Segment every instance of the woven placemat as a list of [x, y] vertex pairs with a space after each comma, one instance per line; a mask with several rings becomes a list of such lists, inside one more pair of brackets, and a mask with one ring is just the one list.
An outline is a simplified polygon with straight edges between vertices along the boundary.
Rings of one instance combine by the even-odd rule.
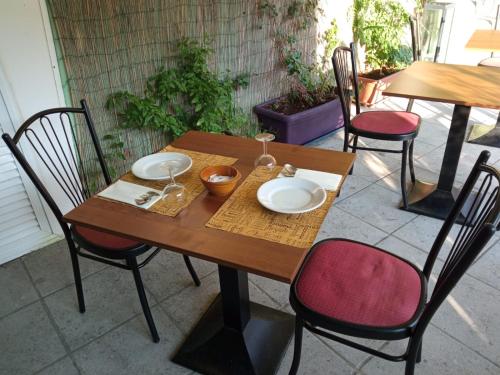
[[275, 213], [261, 206], [256, 197], [258, 188], [265, 182], [275, 178], [283, 167], [276, 167], [271, 170], [265, 167], [257, 167], [219, 209], [206, 225], [208, 227], [222, 230], [237, 234], [266, 240], [300, 248], [309, 248], [313, 243], [327, 213], [336, 195], [336, 191], [327, 191], [327, 198], [324, 204], [316, 210], [303, 214], [291, 215]]
[[[159, 152], [179, 152], [187, 155], [191, 157], [193, 161], [191, 169], [187, 172], [180, 176], [175, 178], [176, 182], [180, 182], [186, 187], [187, 193], [187, 199], [183, 205], [173, 206], [169, 206], [167, 202], [160, 200], [147, 210], [149, 211], [168, 216], [174, 217], [187, 206], [200, 194], [206, 189], [200, 179], [199, 174], [202, 169], [207, 166], [220, 165], [232, 165], [239, 159], [213, 154], [209, 154], [183, 149], [176, 148], [169, 145]], [[159, 190], [162, 190], [170, 180], [153, 181], [140, 179], [129, 172], [120, 178], [121, 180]]]

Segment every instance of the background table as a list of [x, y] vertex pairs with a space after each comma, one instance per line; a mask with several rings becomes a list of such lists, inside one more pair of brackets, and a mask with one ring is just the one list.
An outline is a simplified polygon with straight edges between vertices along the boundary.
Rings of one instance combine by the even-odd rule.
[[[500, 30], [493, 30], [476, 30], [471, 37], [465, 47], [469, 49], [487, 52], [491, 52], [493, 57], [493, 52], [500, 52]], [[472, 140], [469, 138], [468, 142], [483, 145], [496, 147], [500, 147], [500, 114], [499, 112], [495, 126], [485, 134]], [[500, 60], [500, 58], [494, 58], [496, 60]], [[480, 123], [478, 126], [482, 126]], [[479, 65], [481, 65], [480, 61]]]
[[[130, 206], [93, 197], [64, 216], [66, 221], [100, 230], [210, 261], [218, 264], [221, 293], [210, 307], [179, 350], [173, 360], [182, 365], [207, 374], [272, 374], [276, 371], [293, 333], [294, 321], [291, 315], [251, 302], [249, 297], [247, 272], [290, 283], [293, 279], [308, 249], [298, 248], [205, 227], [206, 223], [226, 199], [204, 192], [175, 218], [153, 213]], [[239, 158], [235, 165], [245, 178], [253, 169], [254, 160], [262, 151], [262, 144], [254, 140], [199, 132], [190, 132], [173, 142], [173, 146], [207, 153], [213, 153]], [[281, 164], [288, 162], [300, 167], [336, 173], [346, 176], [354, 161], [354, 154], [275, 143], [270, 143], [269, 150]]]
[[437, 185], [429, 183], [417, 181], [410, 193], [408, 211], [442, 219], [446, 218], [454, 202], [452, 190], [471, 107], [476, 107], [500, 109], [500, 69], [487, 67], [445, 64], [426, 62], [416, 62], [399, 74], [387, 90], [383, 91], [383, 95], [417, 99], [455, 104], [439, 178]]

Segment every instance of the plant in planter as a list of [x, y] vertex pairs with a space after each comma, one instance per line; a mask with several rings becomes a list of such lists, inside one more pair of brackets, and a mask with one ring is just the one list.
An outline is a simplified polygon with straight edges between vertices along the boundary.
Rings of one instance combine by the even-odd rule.
[[382, 99], [381, 91], [385, 90], [394, 78], [394, 74], [403, 69], [412, 62], [412, 52], [410, 46], [401, 43], [408, 23], [409, 15], [399, 2], [395, 0], [354, 0], [353, 7], [353, 39], [365, 52], [365, 67], [358, 76], [361, 87], [359, 95], [361, 104], [371, 106]]
[[[322, 65], [316, 64], [306, 64], [301, 51], [296, 46], [296, 40], [294, 36], [288, 36], [279, 28], [275, 31], [274, 40], [280, 56], [280, 64], [286, 69], [291, 85], [291, 90], [287, 95], [267, 101], [253, 108], [263, 128], [275, 134], [277, 141], [296, 144], [303, 144], [337, 129], [344, 125], [340, 103], [335, 93], [333, 72], [325, 68], [329, 59], [323, 58]], [[275, 24], [282, 25], [287, 22], [292, 22], [292, 30], [299, 31], [305, 29], [316, 19], [318, 1], [293, 1], [280, 18], [278, 10], [267, 2], [261, 3], [261, 10], [274, 20]], [[333, 21], [332, 26], [322, 37], [326, 43], [325, 54], [331, 52], [339, 42], [336, 38], [337, 26]]]
[[178, 43], [179, 53], [177, 66], [167, 69], [162, 67], [153, 75], [147, 79], [143, 97], [126, 91], [113, 92], [107, 99], [106, 108], [117, 113], [119, 120], [119, 125], [126, 128], [149, 128], [163, 131], [172, 137], [177, 137], [191, 129], [213, 132], [230, 132], [241, 127], [248, 119], [241, 109], [235, 106], [233, 95], [238, 88], [248, 86], [249, 80], [246, 74], [231, 78], [227, 76], [222, 78], [210, 70], [208, 64], [208, 59], [212, 53], [206, 39], [202, 44], [190, 39], [185, 39]]

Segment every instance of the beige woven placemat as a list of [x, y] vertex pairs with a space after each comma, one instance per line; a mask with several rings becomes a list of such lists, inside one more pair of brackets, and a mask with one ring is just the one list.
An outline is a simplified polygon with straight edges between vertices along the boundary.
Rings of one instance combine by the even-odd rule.
[[[182, 183], [186, 187], [187, 193], [187, 197], [185, 204], [177, 206], [169, 206], [167, 202], [160, 200], [147, 210], [149, 211], [168, 216], [174, 217], [187, 206], [201, 193], [206, 190], [199, 177], [199, 173], [204, 167], [214, 165], [232, 165], [239, 159], [213, 154], [209, 154], [183, 149], [176, 148], [169, 145], [159, 152], [181, 152], [191, 157], [193, 161], [191, 169], [183, 175], [175, 178], [176, 181]], [[140, 179], [129, 172], [120, 178], [121, 180], [159, 190], [162, 190], [170, 180], [153, 181]]]
[[283, 167], [276, 167], [271, 170], [265, 167], [257, 167], [219, 209], [206, 225], [208, 227], [222, 230], [238, 234], [270, 241], [301, 248], [309, 248], [313, 243], [327, 213], [336, 195], [334, 191], [327, 192], [327, 198], [325, 202], [320, 208], [304, 214], [290, 215], [275, 213], [262, 207], [256, 197], [258, 188], [265, 182], [276, 177]]

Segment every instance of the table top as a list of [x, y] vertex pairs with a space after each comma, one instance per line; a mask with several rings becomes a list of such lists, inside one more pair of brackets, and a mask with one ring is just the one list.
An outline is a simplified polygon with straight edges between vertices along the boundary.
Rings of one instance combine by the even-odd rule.
[[479, 29], [474, 32], [464, 48], [478, 50], [488, 52], [500, 52], [500, 30], [483, 30]]
[[[63, 217], [67, 222], [86, 226], [199, 258], [285, 282], [291, 282], [308, 250], [204, 227], [206, 223], [224, 202], [226, 198], [213, 196], [206, 191], [201, 194], [185, 209], [174, 218], [142, 210], [135, 207], [94, 197], [88, 200], [68, 213]], [[244, 179], [253, 169], [255, 158], [262, 153], [262, 144], [251, 139], [190, 131], [172, 143], [175, 147], [208, 153], [212, 153], [239, 158], [234, 165], [242, 174]], [[344, 175], [344, 180], [355, 160], [355, 154], [279, 143], [271, 143], [268, 149], [281, 165], [287, 162], [302, 168], [314, 169]]]
[[429, 62], [416, 62], [398, 74], [388, 88], [384, 91], [382, 95], [410, 98], [456, 104], [471, 107], [478, 107], [500, 109], [500, 69], [493, 67], [484, 67], [464, 65], [445, 64]]

